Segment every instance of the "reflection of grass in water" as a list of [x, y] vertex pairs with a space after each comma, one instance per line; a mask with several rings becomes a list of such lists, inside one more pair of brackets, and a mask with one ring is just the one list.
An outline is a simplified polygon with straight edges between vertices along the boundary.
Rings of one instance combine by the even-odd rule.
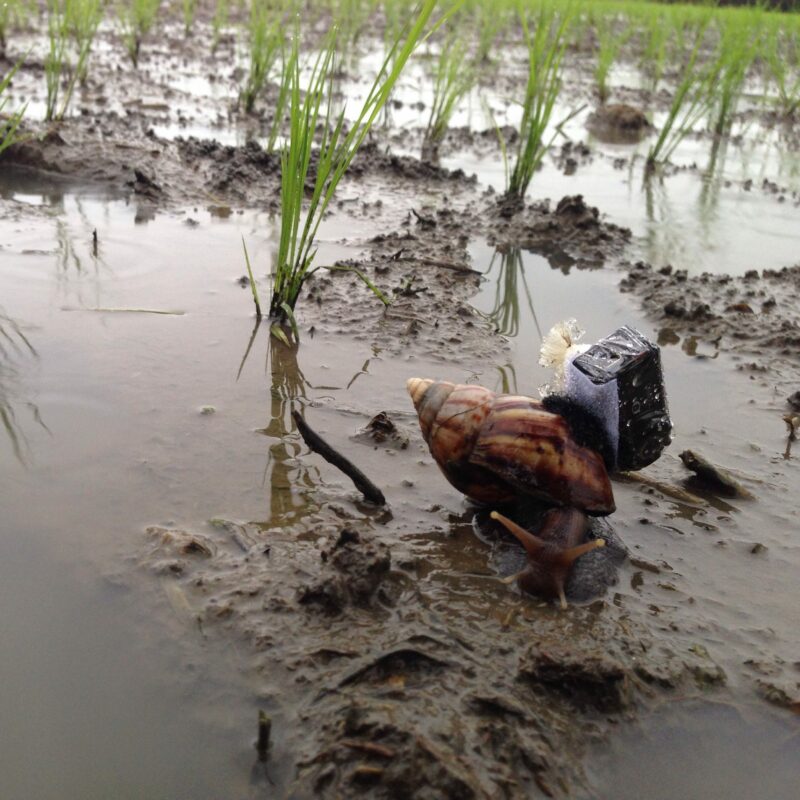
[[[15, 363], [16, 359], [27, 354], [37, 357], [37, 352], [17, 322], [0, 310], [0, 425], [8, 439], [15, 456], [21, 464], [25, 463], [24, 453], [27, 448], [27, 442], [17, 417], [10, 387], [17, 378]], [[35, 422], [46, 430], [47, 428], [40, 416], [37, 406], [30, 402], [24, 403], [30, 412]]]
[[[264, 370], [270, 377], [270, 397], [269, 420], [267, 426], [257, 431], [272, 440], [264, 470], [263, 485], [269, 487], [270, 503], [270, 518], [260, 524], [266, 528], [284, 525], [307, 504], [292, 490], [312, 488], [318, 481], [313, 478], [314, 469], [301, 464], [297, 460], [302, 445], [290, 435], [295, 434], [296, 427], [291, 414], [299, 400], [308, 398], [306, 391], [309, 384], [297, 362], [298, 343], [287, 344], [277, 337], [269, 335], [270, 325], [264, 325], [267, 335], [267, 347]], [[261, 320], [257, 318], [238, 369], [237, 380], [242, 374], [261, 326]]]
[[306, 397], [307, 382], [297, 363], [297, 345], [287, 345], [273, 336], [269, 336], [267, 366], [271, 373], [270, 400], [270, 418], [267, 427], [259, 431], [273, 440], [265, 469], [264, 482], [269, 483], [270, 503], [270, 526], [285, 523], [307, 504], [297, 496], [296, 489], [311, 488], [316, 484], [306, 467], [298, 463], [297, 458], [301, 449], [300, 442], [288, 438], [296, 429], [291, 413], [299, 399]]
[[521, 250], [516, 247], [503, 252], [496, 250], [485, 276], [490, 276], [499, 256], [499, 263], [496, 281], [495, 300], [493, 308], [488, 317], [494, 325], [497, 332], [507, 336], [515, 336], [519, 333], [520, 323], [520, 287], [524, 292], [524, 296], [540, 337], [541, 333], [526, 278]]
[[504, 394], [518, 394], [516, 370], [512, 364], [496, 367], [499, 375], [500, 387], [500, 392]]

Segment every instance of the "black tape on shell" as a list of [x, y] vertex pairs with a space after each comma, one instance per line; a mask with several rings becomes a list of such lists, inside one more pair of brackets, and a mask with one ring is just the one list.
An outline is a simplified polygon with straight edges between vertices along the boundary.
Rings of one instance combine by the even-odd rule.
[[639, 469], [653, 463], [671, 441], [672, 425], [669, 414], [660, 357], [660, 349], [636, 330], [628, 326], [623, 326], [575, 358], [571, 363], [596, 385], [616, 381], [619, 407], [619, 438], [617, 454], [617, 468], [621, 470]]

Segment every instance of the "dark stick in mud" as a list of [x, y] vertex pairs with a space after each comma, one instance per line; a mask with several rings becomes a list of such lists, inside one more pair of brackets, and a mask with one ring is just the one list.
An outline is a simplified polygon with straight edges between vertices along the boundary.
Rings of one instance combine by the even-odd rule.
[[309, 448], [320, 455], [327, 461], [339, 469], [352, 480], [355, 485], [367, 500], [378, 505], [385, 505], [386, 501], [383, 494], [355, 465], [325, 442], [319, 435], [310, 428], [298, 411], [294, 410], [291, 415], [297, 426], [298, 431]]
[[258, 717], [258, 736], [256, 744], [256, 748], [258, 755], [259, 762], [266, 762], [270, 746], [270, 741], [272, 721], [270, 717], [265, 712], [260, 710]]

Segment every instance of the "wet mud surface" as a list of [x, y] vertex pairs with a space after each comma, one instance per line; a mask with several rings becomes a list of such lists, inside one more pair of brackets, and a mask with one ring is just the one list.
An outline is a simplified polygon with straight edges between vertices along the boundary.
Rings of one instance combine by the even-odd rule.
[[[360, 153], [342, 187], [320, 259], [357, 265], [394, 298], [386, 311], [351, 274], [319, 271], [300, 304], [302, 346], [290, 349], [253, 327], [238, 373], [263, 369], [242, 429], [269, 442], [268, 480], [256, 492], [271, 495], [268, 515], [248, 497], [228, 518], [204, 516], [203, 489], [216, 477], [195, 473], [201, 454], [174, 476], [166, 465], [181, 449], [164, 433], [138, 448], [142, 469], [171, 475], [161, 492], [191, 496], [141, 524], [143, 498], [123, 521], [123, 569], [101, 562], [99, 568], [152, 609], [155, 619], [178, 618], [182, 636], [236, 649], [259, 708], [272, 718], [269, 757], [253, 766], [244, 796], [429, 798], [602, 796], [624, 754], [603, 772], [593, 759], [615, 732], [629, 730], [667, 704], [695, 703], [702, 719], [709, 700], [726, 715], [754, 708], [797, 736], [800, 675], [786, 598], [796, 591], [797, 548], [786, 537], [798, 518], [785, 499], [797, 490], [796, 460], [780, 421], [800, 383], [800, 268], [764, 269], [758, 264], [742, 276], [695, 274], [641, 260], [639, 237], [576, 191], [511, 207], [470, 171], [434, 165], [372, 143]], [[597, 324], [624, 324], [614, 313], [637, 314], [662, 345], [679, 440], [641, 482], [622, 477], [614, 486], [620, 511], [595, 526], [609, 541], [602, 591], [576, 567], [566, 612], [501, 581], [519, 568], [521, 552], [515, 541], [465, 505], [435, 469], [402, 386], [413, 374], [496, 383], [495, 368], [518, 365], [520, 393], [536, 394], [538, 340], [521, 344], [476, 302], [488, 269], [473, 249], [477, 239], [489, 250], [541, 258], [536, 267], [574, 282], [601, 273], [609, 312], [598, 313]], [[157, 218], [181, 218], [187, 238], [255, 209], [273, 215], [279, 207], [279, 161], [256, 144], [162, 135], [152, 129], [154, 115], [169, 115], [162, 98], [99, 118], [96, 96], [90, 112], [2, 154], [0, 225], [30, 224], [48, 214], [22, 201], [13, 186], [99, 187], [134, 208], [135, 242]], [[367, 504], [344, 478], [303, 448], [289, 413], [297, 409], [368, 473], [387, 494], [387, 507]], [[691, 445], [726, 463], [753, 492], [752, 500], [727, 499], [690, 477], [676, 453]], [[559, 171], [592, 170], [592, 157], [578, 144], [555, 153]], [[455, 133], [447, 147], [497, 155], [485, 137]], [[347, 349], [368, 355], [346, 385], [337, 358]], [[694, 383], [718, 388], [707, 418], [698, 414]], [[225, 297], [249, 333], [246, 291]], [[638, 141], [645, 127], [631, 111], [619, 127]], [[230, 292], [243, 268], [238, 255], [224, 265]], [[752, 433], [730, 432], [740, 414], [753, 412]], [[782, 764], [774, 798], [792, 783], [791, 768]], [[392, 132], [393, 142], [414, 142], [419, 132]], [[25, 246], [4, 241], [0, 254], [20, 255]], [[203, 425], [226, 414], [204, 405]], [[763, 613], [745, 601], [750, 590]], [[677, 738], [692, 724], [675, 723]]]

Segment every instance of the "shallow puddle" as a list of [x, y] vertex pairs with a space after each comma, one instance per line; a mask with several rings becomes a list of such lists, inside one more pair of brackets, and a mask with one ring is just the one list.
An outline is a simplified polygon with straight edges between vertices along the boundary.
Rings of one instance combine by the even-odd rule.
[[741, 708], [721, 703], [697, 701], [671, 703], [613, 734], [607, 747], [595, 749], [587, 761], [596, 797], [613, 797], [622, 800], [672, 800], [679, 797], [743, 800], [759, 797], [784, 800], [796, 797], [800, 771], [797, 757], [800, 735], [796, 721], [762, 706]]
[[[537, 365], [541, 334], [556, 322], [574, 315], [594, 340], [627, 322], [658, 338], [611, 270], [579, 270], [567, 260], [516, 252], [499, 254], [479, 240], [470, 247], [473, 264], [487, 276], [473, 302], [510, 340], [506, 364], [448, 364], [384, 357], [374, 343], [345, 335], [306, 335], [295, 358], [253, 327], [249, 290], [238, 286], [243, 235], [259, 275], [268, 270], [272, 223], [265, 215], [249, 213], [222, 218], [200, 207], [156, 216], [133, 203], [15, 177], [6, 183], [6, 195], [32, 210], [2, 225], [0, 259], [4, 308], [29, 344], [18, 342], [1, 377], [4, 402], [15, 420], [2, 438], [4, 518], [0, 566], [6, 615], [4, 681], [18, 690], [3, 701], [4, 730], [15, 732], [2, 771], [12, 788], [38, 786], [38, 796], [122, 796], [145, 762], [152, 789], [209, 798], [250, 784], [258, 689], [239, 679], [235, 653], [219, 654], [163, 585], [131, 577], [130, 558], [142, 549], [141, 532], [150, 523], [200, 528], [215, 517], [257, 521], [266, 528], [291, 527], [332, 496], [346, 497], [350, 490], [334, 469], [302, 453], [288, 411], [298, 401], [321, 431], [342, 439], [384, 407], [413, 432], [416, 423], [405, 394], [404, 379], [418, 373], [532, 394], [550, 377]], [[798, 552], [791, 544], [798, 511], [785, 506], [794, 464], [781, 458], [784, 445], [772, 380], [750, 381], [724, 357], [699, 357], [685, 353], [679, 340], [662, 351], [677, 440], [656, 470], [672, 482], [683, 476], [674, 453], [691, 446], [744, 473], [759, 500], [694, 506], [666, 499], [666, 514], [652, 514], [642, 487], [618, 483], [615, 526], [636, 556], [671, 568], [658, 576], [625, 567], [614, 599], [634, 616], [666, 614], [680, 628], [666, 637], [687, 649], [701, 645], [726, 672], [731, 691], [751, 693], [746, 661], [790, 664], [800, 640], [793, 624]], [[437, 476], [421, 480], [412, 458], [387, 459], [385, 452], [363, 448], [358, 459], [382, 483], [401, 527], [427, 518], [422, 510], [437, 504], [456, 512], [455, 537], [424, 545], [445, 558], [448, 571], [428, 574], [434, 608], [480, 622], [494, 605], [504, 613], [511, 596], [493, 580], [490, 554], [461, 521], [462, 500]], [[334, 223], [323, 232], [325, 259], [354, 254]], [[680, 757], [684, 743], [677, 737], [663, 741], [659, 753]], [[776, 747], [784, 727], [765, 727], [763, 748]], [[158, 631], [173, 633], [178, 643], [164, 643]], [[758, 542], [768, 549], [757, 556], [749, 552]], [[780, 760], [777, 781], [789, 774]]]

